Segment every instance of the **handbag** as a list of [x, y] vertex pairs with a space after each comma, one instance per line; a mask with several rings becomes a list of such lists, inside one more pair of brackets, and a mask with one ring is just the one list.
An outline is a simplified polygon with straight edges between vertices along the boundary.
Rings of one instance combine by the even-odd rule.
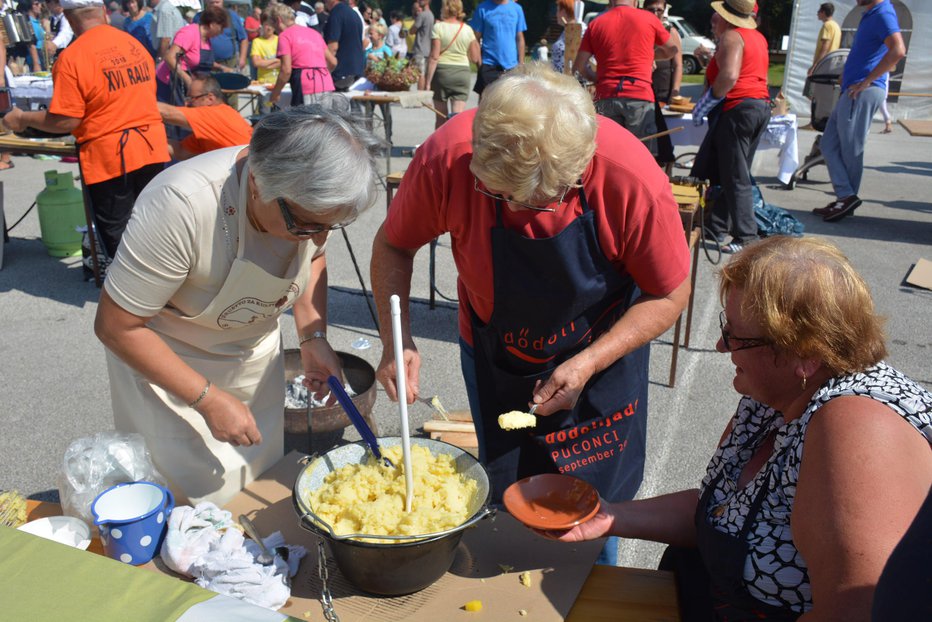
[[438, 55], [438, 60], [452, 45], [455, 41], [462, 30], [465, 24], [461, 23], [459, 28], [452, 39], [450, 41], [448, 45], [442, 49]]

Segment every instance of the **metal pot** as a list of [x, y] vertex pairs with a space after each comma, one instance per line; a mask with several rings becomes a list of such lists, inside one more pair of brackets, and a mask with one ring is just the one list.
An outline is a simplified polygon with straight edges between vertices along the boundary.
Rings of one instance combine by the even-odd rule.
[[35, 31], [29, 19], [26, 15], [19, 13], [14, 13], [14, 18], [19, 39], [22, 42], [36, 43], [37, 40]]
[[6, 13], [2, 18], [3, 25], [8, 43], [10, 46], [27, 41], [21, 36], [17, 26], [16, 13]]
[[[447, 454], [454, 457], [457, 472], [477, 481], [477, 490], [470, 504], [470, 518], [455, 528], [435, 533], [416, 536], [377, 536], [361, 534], [336, 535], [325, 521], [315, 515], [308, 501], [310, 493], [321, 486], [326, 475], [348, 464], [358, 464], [365, 460], [368, 450], [363, 441], [333, 449], [318, 457], [311, 458], [299, 474], [294, 485], [292, 499], [302, 527], [326, 540], [338, 567], [346, 579], [363, 591], [382, 596], [395, 596], [413, 593], [425, 588], [437, 581], [453, 564], [456, 550], [465, 529], [493, 513], [489, 508], [490, 490], [488, 475], [480, 463], [470, 454], [457, 447], [441, 441], [413, 437], [410, 444], [426, 446], [433, 454]], [[379, 438], [380, 447], [390, 447], [402, 443], [399, 437]], [[360, 535], [381, 541], [377, 543], [356, 540]]]
[[[352, 398], [354, 403], [374, 432], [378, 434], [375, 420], [371, 415], [377, 394], [374, 368], [363, 358], [338, 350], [337, 354], [341, 361], [346, 381], [356, 395]], [[342, 430], [352, 424], [340, 404], [336, 403], [331, 406], [311, 407], [310, 414], [312, 420], [308, 422], [308, 410], [304, 408], [285, 408], [285, 430], [287, 434], [329, 433]], [[285, 349], [284, 354], [285, 382], [289, 383], [296, 377], [304, 373], [299, 349]]]

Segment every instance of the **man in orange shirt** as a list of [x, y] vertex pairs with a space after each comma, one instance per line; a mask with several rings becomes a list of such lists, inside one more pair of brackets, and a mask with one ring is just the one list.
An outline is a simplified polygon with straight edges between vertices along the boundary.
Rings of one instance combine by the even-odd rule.
[[21, 131], [30, 126], [49, 133], [73, 134], [79, 147], [81, 174], [89, 194], [96, 228], [108, 256], [112, 258], [115, 254], [136, 198], [148, 182], [160, 172], [169, 158], [165, 129], [156, 107], [154, 65], [151, 54], [132, 36], [109, 25], [102, 0], [60, 0], [76, 38], [62, 53], [53, 66], [54, 91], [48, 111], [23, 111], [16, 108], [4, 117], [3, 124], [8, 130]]
[[185, 107], [178, 107], [159, 102], [158, 109], [165, 124], [178, 126], [193, 132], [181, 141], [170, 141], [170, 149], [175, 160], [182, 160], [217, 149], [248, 144], [252, 135], [252, 127], [242, 115], [224, 102], [222, 90], [217, 80], [213, 76], [194, 80], [188, 90]]

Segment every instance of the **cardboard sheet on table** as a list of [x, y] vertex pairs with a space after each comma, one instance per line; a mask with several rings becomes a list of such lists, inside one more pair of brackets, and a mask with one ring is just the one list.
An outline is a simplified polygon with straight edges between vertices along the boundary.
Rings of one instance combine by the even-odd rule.
[[[546, 540], [533, 533], [503, 511], [493, 519], [486, 519], [465, 533], [452, 568], [437, 582], [421, 592], [398, 598], [378, 598], [364, 594], [343, 579], [331, 558], [328, 565], [334, 607], [343, 622], [377, 620], [381, 622], [474, 619], [475, 614], [465, 612], [461, 607], [470, 600], [482, 600], [484, 620], [509, 620], [562, 621], [570, 610], [602, 546], [602, 541], [570, 545]], [[302, 619], [323, 620], [319, 598], [321, 587], [317, 565], [317, 536], [300, 527], [291, 499], [293, 484], [302, 467], [299, 463], [302, 454], [293, 452], [224, 506], [236, 516], [243, 512], [252, 518], [261, 534], [280, 530], [288, 543], [304, 545], [309, 550], [293, 582], [292, 597], [280, 611]], [[531, 588], [520, 585], [519, 573], [526, 570], [531, 572]], [[503, 573], [500, 564], [513, 567], [509, 573]], [[528, 612], [525, 618], [518, 613], [522, 609]]]

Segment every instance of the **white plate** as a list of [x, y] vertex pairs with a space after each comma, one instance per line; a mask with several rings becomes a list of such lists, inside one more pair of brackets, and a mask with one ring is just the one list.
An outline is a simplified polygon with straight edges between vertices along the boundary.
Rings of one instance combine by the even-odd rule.
[[41, 537], [83, 550], [87, 549], [90, 543], [90, 529], [82, 520], [68, 516], [54, 516], [35, 520], [20, 526], [19, 530]]

